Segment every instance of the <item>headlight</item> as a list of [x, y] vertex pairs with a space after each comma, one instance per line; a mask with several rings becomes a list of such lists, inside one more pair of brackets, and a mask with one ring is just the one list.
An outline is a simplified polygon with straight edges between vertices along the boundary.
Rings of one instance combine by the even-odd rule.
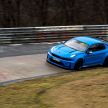
[[49, 53], [48, 51], [48, 55], [51, 55], [50, 51]]
[[72, 58], [76, 56], [74, 53], [72, 56], [71, 54], [71, 58]]
[[54, 52], [55, 47], [52, 47], [51, 50], [51, 52]]

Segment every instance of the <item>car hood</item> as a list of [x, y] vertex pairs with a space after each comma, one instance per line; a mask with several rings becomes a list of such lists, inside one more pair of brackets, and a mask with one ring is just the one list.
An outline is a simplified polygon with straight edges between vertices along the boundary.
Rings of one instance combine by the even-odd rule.
[[71, 48], [63, 44], [59, 45], [58, 45], [51, 48], [51, 53], [52, 53], [59, 56], [66, 58], [70, 58], [72, 55], [76, 55], [80, 53], [81, 53], [81, 52]]

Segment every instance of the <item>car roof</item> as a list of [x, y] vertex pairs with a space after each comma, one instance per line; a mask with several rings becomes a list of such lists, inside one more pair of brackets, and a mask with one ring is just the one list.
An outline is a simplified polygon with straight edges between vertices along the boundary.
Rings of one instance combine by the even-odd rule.
[[79, 36], [81, 37], [77, 37], [73, 38], [84, 43], [89, 44], [87, 45], [92, 45], [98, 43], [104, 43], [100, 40], [95, 38], [93, 38], [89, 36]]

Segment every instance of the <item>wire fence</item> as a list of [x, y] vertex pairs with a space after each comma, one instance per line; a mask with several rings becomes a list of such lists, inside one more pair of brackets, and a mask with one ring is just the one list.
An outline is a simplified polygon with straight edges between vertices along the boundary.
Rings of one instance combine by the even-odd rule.
[[11, 44], [16, 43], [14, 44], [19, 43], [35, 43], [44, 42], [48, 42], [63, 41], [69, 39], [73, 37], [80, 36], [90, 36], [103, 39], [104, 40], [108, 41], [108, 25], [77, 25], [75, 26], [56, 26], [40, 27], [27, 27], [11, 28], [0, 28], [0, 44]]

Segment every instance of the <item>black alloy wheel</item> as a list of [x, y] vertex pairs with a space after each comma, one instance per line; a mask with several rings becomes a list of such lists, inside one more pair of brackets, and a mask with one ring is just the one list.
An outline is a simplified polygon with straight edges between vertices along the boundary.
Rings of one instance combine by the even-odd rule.
[[81, 69], [83, 64], [83, 60], [82, 59], [78, 59], [80, 60], [77, 60], [76, 64], [75, 62], [74, 70], [80, 70]]

